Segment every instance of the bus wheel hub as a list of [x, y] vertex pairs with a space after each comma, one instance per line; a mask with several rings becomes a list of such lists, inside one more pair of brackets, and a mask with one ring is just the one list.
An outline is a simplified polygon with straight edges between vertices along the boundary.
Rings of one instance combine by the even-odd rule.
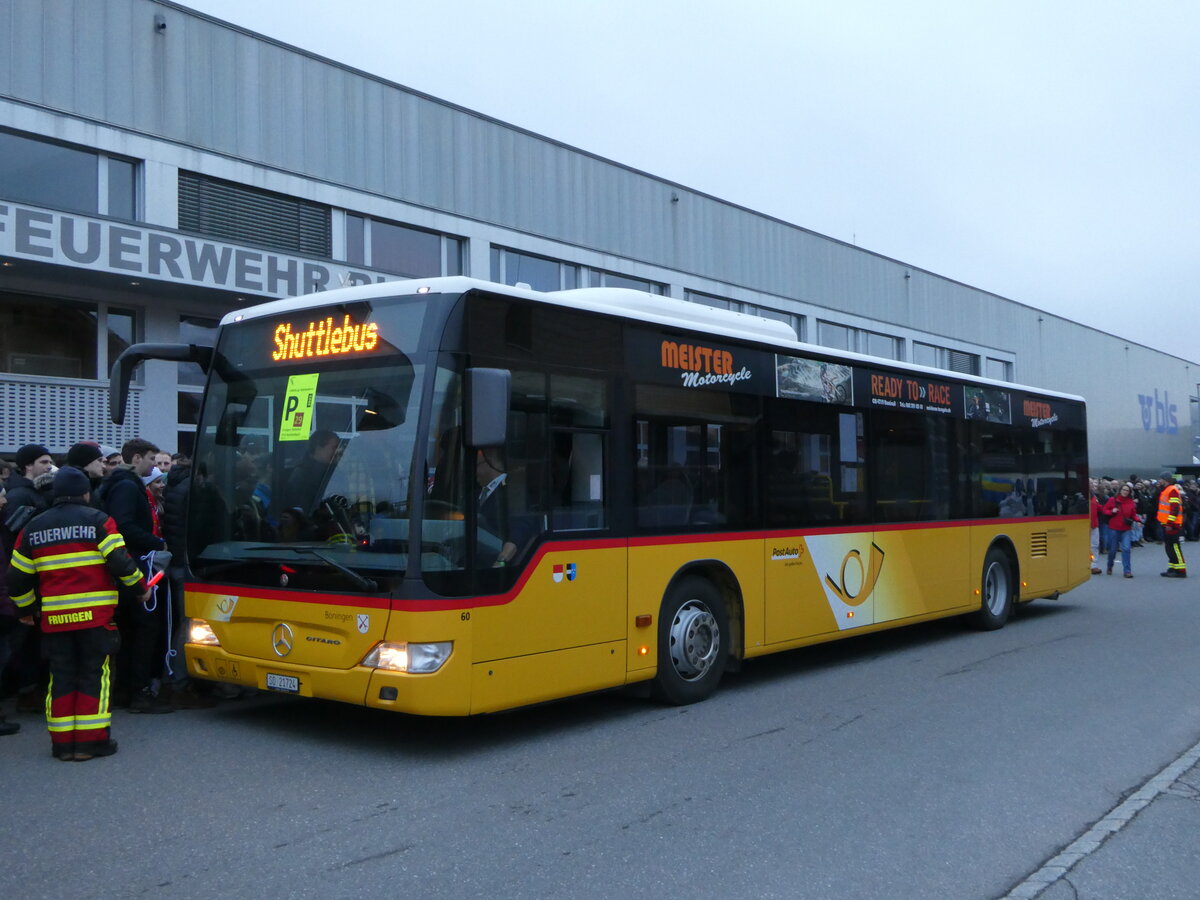
[[681, 677], [691, 679], [703, 676], [714, 664], [720, 643], [718, 625], [713, 615], [703, 604], [696, 601], [689, 601], [680, 608], [673, 621], [670, 631], [670, 653], [673, 665]]

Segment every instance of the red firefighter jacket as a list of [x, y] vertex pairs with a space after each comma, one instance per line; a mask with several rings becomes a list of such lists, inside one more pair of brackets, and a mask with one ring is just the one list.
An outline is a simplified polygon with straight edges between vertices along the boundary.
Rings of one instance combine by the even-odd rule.
[[64, 498], [29, 522], [19, 535], [8, 573], [9, 592], [21, 615], [32, 613], [38, 595], [41, 601], [41, 628], [45, 633], [103, 627], [111, 621], [117, 605], [120, 588], [144, 590], [142, 573], [126, 550], [124, 541], [112, 517], [73, 498]]

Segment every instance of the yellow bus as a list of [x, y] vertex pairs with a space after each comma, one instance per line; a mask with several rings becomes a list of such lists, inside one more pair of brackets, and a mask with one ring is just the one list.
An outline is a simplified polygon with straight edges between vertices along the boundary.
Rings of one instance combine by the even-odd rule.
[[143, 359], [197, 360], [209, 378], [196, 437], [188, 510], [187, 667], [198, 678], [423, 715], [455, 716], [486, 713], [644, 681], [666, 703], [686, 704], [710, 696], [724, 673], [752, 657], [940, 617], [968, 615], [985, 630], [1003, 626], [1016, 604], [1064, 593], [1089, 578], [1085, 405], [1081, 398], [806, 345], [780, 322], [628, 290], [590, 289], [543, 293], [457, 277], [360, 286], [268, 303], [224, 317], [214, 347], [136, 344], [113, 366], [113, 417], [120, 422], [133, 369]]

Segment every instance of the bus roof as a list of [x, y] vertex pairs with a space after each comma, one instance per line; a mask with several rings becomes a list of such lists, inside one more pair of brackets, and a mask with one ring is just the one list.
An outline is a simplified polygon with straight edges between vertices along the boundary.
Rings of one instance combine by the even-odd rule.
[[394, 280], [374, 284], [342, 288], [271, 301], [228, 313], [220, 320], [223, 326], [250, 319], [269, 317], [342, 303], [351, 303], [411, 294], [436, 293], [462, 293], [477, 290], [559, 306], [581, 309], [655, 324], [762, 343], [797, 353], [822, 355], [852, 363], [887, 366], [942, 378], [949, 376], [962, 381], [1020, 389], [1084, 403], [1082, 396], [959, 372], [950, 372], [916, 364], [809, 344], [800, 341], [791, 326], [781, 321], [625, 288], [586, 288], [549, 292], [536, 291], [526, 287], [515, 287], [463, 276], [447, 276], [423, 279]]

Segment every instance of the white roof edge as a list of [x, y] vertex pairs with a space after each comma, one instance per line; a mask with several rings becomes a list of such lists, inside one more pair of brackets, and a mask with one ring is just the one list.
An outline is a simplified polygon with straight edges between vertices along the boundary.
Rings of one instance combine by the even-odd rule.
[[460, 293], [472, 290], [481, 290], [559, 306], [588, 310], [675, 328], [697, 329], [716, 335], [772, 344], [776, 350], [829, 356], [854, 363], [893, 367], [939, 378], [949, 377], [986, 386], [1027, 391], [1058, 398], [1086, 402], [1082, 396], [1038, 387], [923, 366], [918, 364], [828, 348], [799, 341], [791, 327], [780, 321], [624, 288], [586, 288], [552, 292], [545, 292], [495, 283], [465, 276], [442, 276], [423, 279], [405, 279], [337, 289], [270, 301], [227, 313], [221, 320], [222, 326], [239, 321], [313, 309], [339, 303], [350, 303], [415, 293], [423, 287], [430, 293]]
[[626, 315], [626, 317], [660, 321], [665, 319], [675, 321], [684, 326], [703, 326], [711, 330], [730, 331], [749, 336], [755, 336], [760, 340], [796, 342], [797, 336], [793, 328], [784, 322], [735, 311], [719, 309], [688, 301], [625, 288], [584, 288], [548, 293], [543, 296], [562, 300], [572, 306], [582, 306]]
[[297, 312], [338, 303], [348, 303], [406, 294], [415, 294], [419, 288], [428, 287], [430, 292], [455, 292], [483, 288], [498, 288], [518, 296], [532, 296], [535, 292], [498, 285], [463, 276], [443, 276], [438, 278], [392, 280], [373, 284], [341, 288], [267, 301], [227, 313], [221, 320], [221, 325], [249, 319], [267, 317], [289, 312]]

